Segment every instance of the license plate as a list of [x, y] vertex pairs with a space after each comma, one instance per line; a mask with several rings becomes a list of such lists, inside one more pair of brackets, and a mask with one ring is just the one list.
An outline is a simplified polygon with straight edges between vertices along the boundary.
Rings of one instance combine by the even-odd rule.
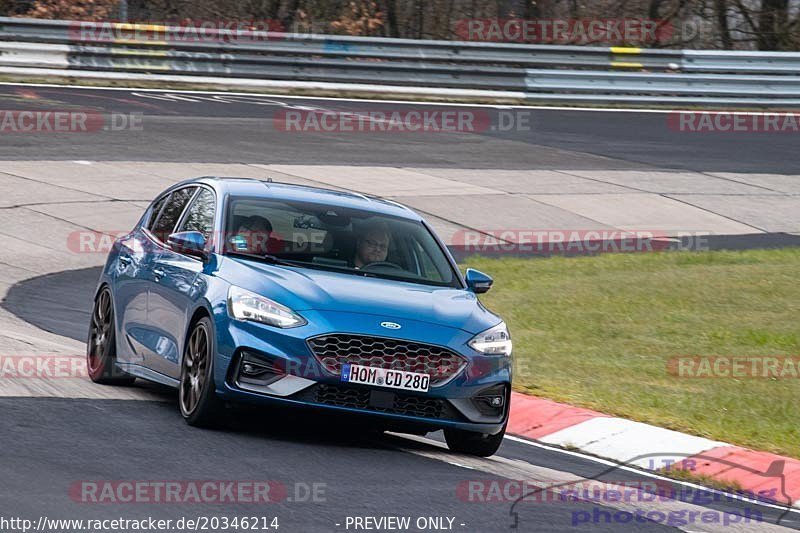
[[371, 385], [406, 390], [421, 392], [428, 392], [430, 381], [430, 376], [426, 374], [349, 364], [345, 364], [342, 369], [341, 380], [343, 382]]

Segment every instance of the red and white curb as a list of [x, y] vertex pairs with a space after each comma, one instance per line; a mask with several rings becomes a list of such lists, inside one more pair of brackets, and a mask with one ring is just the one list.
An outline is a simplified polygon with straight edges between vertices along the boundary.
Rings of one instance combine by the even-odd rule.
[[709, 478], [731, 484], [743, 491], [768, 498], [780, 503], [800, 507], [800, 460], [759, 452], [720, 442], [625, 419], [613, 417], [598, 412], [514, 392], [512, 393], [510, 418], [507, 431], [511, 434], [566, 448], [579, 450], [587, 454], [652, 471], [663, 471], [671, 469], [683, 469], [698, 477]]

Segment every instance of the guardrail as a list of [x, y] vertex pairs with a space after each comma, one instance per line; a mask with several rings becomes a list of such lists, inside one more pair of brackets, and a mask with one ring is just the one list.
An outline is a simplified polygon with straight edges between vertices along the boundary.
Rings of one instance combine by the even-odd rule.
[[421, 93], [460, 96], [505, 96], [516, 99], [609, 103], [634, 103], [638, 102], [800, 107], [800, 53], [785, 53], [661, 50], [620, 47], [561, 46], [415, 40], [209, 29], [188, 39], [184, 28], [144, 24], [94, 23], [29, 19], [0, 18], [0, 73], [53, 76], [164, 80], [237, 85], [281, 84], [286, 87], [350, 88], [392, 93]]

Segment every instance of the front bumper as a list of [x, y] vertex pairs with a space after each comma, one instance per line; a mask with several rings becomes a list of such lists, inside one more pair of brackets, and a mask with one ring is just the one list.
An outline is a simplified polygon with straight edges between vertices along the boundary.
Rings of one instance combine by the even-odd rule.
[[[492, 434], [501, 431], [507, 419], [510, 396], [511, 366], [509, 358], [483, 355], [466, 345], [472, 336], [462, 330], [415, 321], [392, 319], [402, 323], [401, 331], [388, 332], [379, 325], [382, 319], [389, 318], [338, 312], [307, 311], [302, 314], [309, 321], [306, 326], [283, 330], [256, 323], [231, 320], [227, 315], [217, 317], [218, 354], [215, 363], [215, 378], [217, 393], [226, 401], [262, 404], [279, 404], [311, 407], [339, 412], [368, 416], [388, 426], [411, 426], [429, 431], [442, 428], [455, 428]], [[464, 357], [467, 362], [456, 375], [423, 393], [344, 383], [335, 375], [322, 366], [309, 347], [307, 339], [320, 335], [340, 333], [398, 339], [443, 347]], [[243, 375], [243, 366], [248, 361], [267, 368], [257, 380]], [[487, 392], [504, 397], [501, 408], [489, 406], [485, 400]]]

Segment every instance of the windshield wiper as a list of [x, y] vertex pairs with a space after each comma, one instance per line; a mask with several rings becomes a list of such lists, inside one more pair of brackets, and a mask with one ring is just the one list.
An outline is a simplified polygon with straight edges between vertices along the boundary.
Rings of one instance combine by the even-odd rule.
[[263, 260], [271, 264], [286, 266], [297, 266], [298, 264], [302, 264], [302, 262], [293, 261], [287, 260], [282, 259], [274, 255], [269, 254], [265, 254], [260, 256]]
[[419, 278], [410, 278], [399, 276], [382, 275], [378, 273], [363, 270], [350, 267], [340, 267], [303, 261], [295, 261], [282, 259], [272, 254], [254, 254], [232, 251], [228, 251], [226, 255], [234, 256], [263, 261], [269, 264], [304, 268], [355, 275], [361, 277], [375, 279], [382, 279], [422, 284], [422, 285], [442, 287], [453, 287], [449, 284], [433, 282]]
[[306, 264], [301, 262], [296, 262], [282, 259], [276, 256], [269, 254], [253, 254], [233, 251], [227, 253], [230, 255], [253, 259], [262, 260], [270, 264], [285, 266], [298, 266]]

